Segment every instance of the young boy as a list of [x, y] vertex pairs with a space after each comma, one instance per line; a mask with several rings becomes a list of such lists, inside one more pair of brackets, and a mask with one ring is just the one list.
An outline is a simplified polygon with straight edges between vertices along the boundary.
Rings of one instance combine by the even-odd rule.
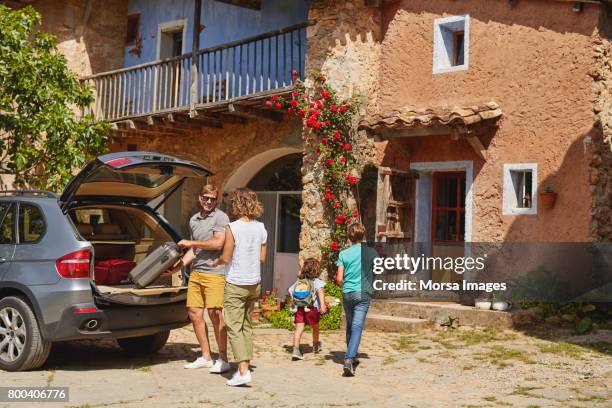
[[298, 280], [289, 289], [292, 298], [296, 298], [297, 291], [295, 292], [296, 286], [300, 281], [307, 280], [311, 281], [310, 287], [312, 287], [313, 307], [309, 308], [302, 306], [297, 309], [294, 320], [296, 327], [294, 337], [292, 359], [293, 361], [302, 360], [303, 358], [300, 348], [300, 340], [305, 328], [306, 323], [311, 327], [313, 336], [313, 348], [315, 353], [319, 352], [321, 348], [321, 343], [319, 340], [319, 323], [321, 314], [327, 313], [327, 306], [324, 299], [324, 292], [323, 288], [325, 284], [319, 277], [320, 273], [320, 264], [318, 259], [310, 258], [305, 260], [302, 268], [298, 276]]

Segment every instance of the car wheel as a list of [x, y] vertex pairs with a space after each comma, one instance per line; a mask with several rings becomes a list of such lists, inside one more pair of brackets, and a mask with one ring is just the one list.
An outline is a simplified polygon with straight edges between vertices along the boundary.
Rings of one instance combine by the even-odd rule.
[[10, 296], [0, 299], [0, 368], [7, 371], [22, 371], [34, 369], [43, 365], [48, 358], [51, 348], [51, 342], [44, 340], [40, 331], [36, 317], [29, 305], [22, 298]]
[[126, 352], [134, 354], [146, 354], [155, 353], [165, 345], [171, 331], [168, 330], [151, 335], [117, 339], [116, 340], [120, 347]]

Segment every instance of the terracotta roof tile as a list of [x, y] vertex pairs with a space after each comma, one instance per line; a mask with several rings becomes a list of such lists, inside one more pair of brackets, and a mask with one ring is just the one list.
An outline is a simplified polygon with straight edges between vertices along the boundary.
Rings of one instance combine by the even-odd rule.
[[478, 106], [430, 109], [417, 109], [405, 108], [391, 112], [385, 112], [367, 117], [361, 120], [358, 128], [369, 130], [376, 132], [387, 130], [400, 129], [404, 129], [442, 125], [462, 125], [469, 126], [487, 120], [495, 119], [501, 116], [502, 112], [497, 103], [490, 102], [486, 104]]

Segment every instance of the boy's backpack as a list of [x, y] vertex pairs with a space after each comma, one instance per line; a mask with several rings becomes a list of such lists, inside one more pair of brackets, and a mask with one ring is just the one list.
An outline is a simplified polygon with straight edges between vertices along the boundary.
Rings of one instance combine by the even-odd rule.
[[304, 279], [298, 279], [295, 283], [292, 296], [293, 300], [293, 304], [297, 307], [303, 307], [309, 309], [313, 307], [314, 302], [315, 298], [314, 287], [314, 281], [311, 279], [302, 278]]

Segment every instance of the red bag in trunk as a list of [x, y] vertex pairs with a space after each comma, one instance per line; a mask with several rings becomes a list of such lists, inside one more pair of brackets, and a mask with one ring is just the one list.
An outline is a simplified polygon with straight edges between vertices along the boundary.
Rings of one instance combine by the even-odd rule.
[[95, 283], [99, 285], [110, 285], [119, 284], [122, 280], [126, 280], [131, 270], [136, 266], [135, 262], [124, 259], [111, 259], [97, 262], [94, 267]]

